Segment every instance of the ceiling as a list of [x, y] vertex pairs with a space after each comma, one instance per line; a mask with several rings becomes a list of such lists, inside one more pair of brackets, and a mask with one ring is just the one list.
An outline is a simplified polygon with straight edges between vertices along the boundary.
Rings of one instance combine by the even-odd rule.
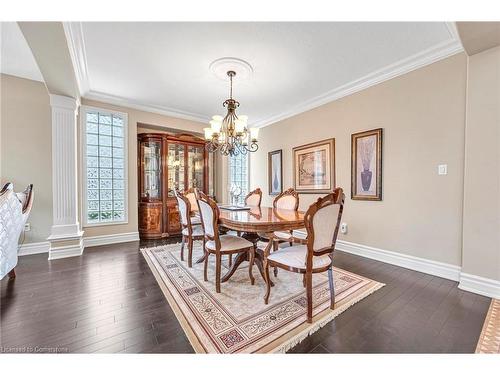
[[19, 27], [16, 22], [1, 22], [1, 47], [0, 72], [6, 74], [14, 75], [20, 77], [43, 82], [43, 77], [36, 63], [32, 53]]
[[63, 23], [82, 96], [92, 99], [198, 121], [207, 122], [213, 114], [223, 114], [222, 102], [228, 97], [228, 83], [214, 76], [209, 67], [214, 60], [224, 57], [243, 59], [253, 67], [253, 74], [245, 81], [234, 80], [234, 97], [242, 103], [238, 114], [247, 114], [251, 125], [263, 126], [315, 107], [451, 55], [463, 50], [453, 23], [440, 22], [356, 22], [226, 23], [120, 22], [90, 22], [76, 23]]

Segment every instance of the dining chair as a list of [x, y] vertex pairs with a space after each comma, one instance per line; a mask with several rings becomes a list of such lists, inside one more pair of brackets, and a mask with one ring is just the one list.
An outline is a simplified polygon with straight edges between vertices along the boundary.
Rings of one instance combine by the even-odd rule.
[[[181, 256], [181, 260], [184, 261], [184, 248], [187, 241], [188, 245], [188, 267], [192, 268], [193, 240], [205, 240], [203, 229], [200, 221], [197, 225], [193, 223], [191, 213], [192, 212], [190, 199], [174, 188], [174, 193], [177, 199], [181, 222], [182, 230]], [[195, 200], [196, 208], [197, 204]]]
[[292, 272], [304, 274], [307, 299], [307, 322], [312, 323], [312, 274], [328, 271], [330, 294], [330, 309], [334, 310], [335, 302], [335, 295], [333, 273], [333, 261], [332, 257], [336, 242], [344, 204], [345, 196], [341, 188], [336, 188], [334, 192], [319, 199], [309, 207], [304, 216], [305, 227], [307, 232], [307, 243], [294, 245], [289, 247], [282, 248], [270, 254], [270, 247], [266, 247], [263, 258], [264, 276], [266, 283], [266, 293], [264, 297], [265, 304], [268, 304], [271, 289], [269, 273], [269, 267], [277, 267]]
[[[299, 206], [299, 196], [297, 192], [292, 188], [290, 188], [285, 191], [281, 193], [274, 199], [273, 204], [273, 208], [278, 209], [285, 209], [290, 210], [297, 211]], [[277, 231], [273, 233], [274, 238], [273, 245], [276, 249], [280, 242], [289, 242], [291, 247], [293, 243], [292, 231], [284, 232], [286, 231]]]
[[252, 191], [247, 194], [244, 200], [244, 203], [246, 206], [259, 207], [261, 206], [262, 196], [262, 191], [260, 188], [256, 188], [256, 189]]
[[[295, 189], [290, 188], [277, 195], [273, 201], [273, 209], [283, 209], [297, 211], [299, 206], [299, 196]], [[291, 247], [293, 244], [293, 231], [277, 231], [273, 233], [273, 251], [277, 250], [280, 243], [288, 242]], [[274, 271], [274, 276], [276, 277], [278, 273], [278, 270], [275, 266]], [[270, 240], [265, 235], [261, 236], [263, 240]]]
[[[256, 188], [256, 189], [248, 193], [244, 199], [244, 202], [245, 206], [255, 207], [259, 207], [261, 206], [262, 196], [262, 191], [260, 188]], [[241, 231], [238, 231], [236, 235], [241, 236], [242, 235]], [[231, 255], [230, 258], [231, 260]]]
[[219, 209], [215, 201], [202, 192], [198, 192], [197, 202], [198, 204], [204, 236], [204, 249], [205, 253], [204, 264], [204, 280], [208, 281], [207, 271], [208, 267], [208, 262], [210, 254], [214, 254], [216, 258], [216, 292], [220, 294], [221, 274], [221, 259], [222, 255], [248, 252], [249, 256], [249, 277], [252, 285], [254, 285], [255, 280], [252, 273], [252, 269], [255, 257], [255, 248], [253, 243], [241, 237], [229, 234], [219, 235], [219, 218], [220, 214]]

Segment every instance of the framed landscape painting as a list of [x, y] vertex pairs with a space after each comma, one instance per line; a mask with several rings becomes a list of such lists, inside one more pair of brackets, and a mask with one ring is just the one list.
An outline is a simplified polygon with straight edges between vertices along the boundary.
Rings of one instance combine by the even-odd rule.
[[277, 150], [268, 153], [268, 175], [269, 191], [269, 195], [277, 195], [281, 193], [283, 189], [282, 184], [283, 175], [282, 172], [282, 150]]
[[351, 139], [351, 199], [356, 200], [363, 200], [382, 201], [382, 145], [383, 129], [380, 128], [363, 132], [352, 134]]
[[327, 193], [332, 191], [335, 187], [335, 138], [329, 139], [297, 147], [293, 148], [294, 187], [297, 192], [302, 193]]

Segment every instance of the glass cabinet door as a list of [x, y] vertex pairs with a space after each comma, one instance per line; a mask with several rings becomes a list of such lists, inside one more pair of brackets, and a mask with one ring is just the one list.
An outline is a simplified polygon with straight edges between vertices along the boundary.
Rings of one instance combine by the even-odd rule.
[[152, 199], [161, 199], [161, 142], [150, 140], [141, 143], [142, 152], [144, 164], [143, 171], [143, 190], [141, 193], [141, 197]]
[[176, 186], [180, 191], [185, 191], [185, 145], [173, 143], [168, 143], [168, 157], [167, 161], [168, 165], [168, 186], [169, 190], [168, 194], [170, 197], [174, 196], [173, 190]]
[[204, 146], [197, 146], [189, 145], [187, 158], [188, 168], [187, 170], [188, 174], [187, 188], [197, 188], [203, 190], [204, 188]]

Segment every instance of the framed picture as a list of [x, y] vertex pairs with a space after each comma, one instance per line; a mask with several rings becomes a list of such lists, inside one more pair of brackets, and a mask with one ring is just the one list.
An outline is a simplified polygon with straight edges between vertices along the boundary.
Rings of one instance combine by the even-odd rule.
[[277, 195], [281, 193], [283, 189], [282, 184], [283, 177], [282, 166], [282, 150], [277, 150], [268, 153], [268, 175], [269, 191], [269, 195]]
[[297, 147], [293, 148], [294, 187], [297, 192], [302, 193], [330, 193], [335, 187], [335, 138], [329, 139]]
[[356, 200], [365, 200], [382, 201], [382, 145], [383, 129], [380, 128], [363, 132], [352, 134], [351, 139], [351, 199]]

